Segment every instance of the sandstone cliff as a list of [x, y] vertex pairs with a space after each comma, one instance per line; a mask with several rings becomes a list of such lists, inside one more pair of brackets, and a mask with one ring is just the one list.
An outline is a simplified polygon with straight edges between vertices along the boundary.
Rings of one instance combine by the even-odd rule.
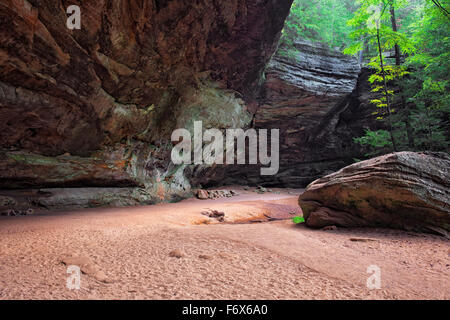
[[189, 127], [192, 120], [202, 120], [208, 125], [221, 128], [247, 126], [251, 119], [244, 103], [253, 99], [260, 83], [263, 71], [277, 47], [279, 36], [293, 0], [232, 0], [228, 1], [206, 0], [192, 2], [180, 0], [164, 0], [72, 1], [81, 7], [82, 30], [69, 30], [66, 26], [67, 14], [65, 1], [5, 0], [0, 3], [0, 165], [0, 188], [115, 187], [139, 188], [148, 203], [189, 194], [190, 186], [183, 174], [183, 169], [170, 163], [170, 134], [177, 127]]
[[368, 80], [371, 71], [367, 69], [362, 70], [354, 57], [344, 55], [322, 44], [305, 41], [297, 41], [295, 54], [287, 56], [279, 54], [273, 57], [266, 70], [266, 79], [259, 95], [258, 103], [252, 107], [254, 129], [280, 128], [280, 169], [278, 174], [274, 176], [261, 177], [256, 166], [217, 166], [213, 168], [197, 168], [193, 175], [200, 178], [193, 180], [201, 184], [212, 185], [219, 183], [232, 184], [243, 180], [250, 184], [261, 184], [269, 186], [278, 186], [303, 187], [312, 181], [322, 176], [335, 171], [349, 164], [362, 155], [360, 148], [353, 142], [353, 138], [363, 135], [365, 129], [378, 127], [372, 114], [374, 107], [370, 102], [371, 96]]

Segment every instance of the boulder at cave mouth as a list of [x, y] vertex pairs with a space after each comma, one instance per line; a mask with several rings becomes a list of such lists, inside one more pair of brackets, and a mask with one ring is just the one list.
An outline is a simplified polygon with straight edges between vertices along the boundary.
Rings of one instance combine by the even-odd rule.
[[385, 155], [350, 165], [337, 172], [326, 176], [311, 183], [299, 198], [299, 204], [302, 208], [307, 227], [319, 228], [332, 225], [346, 227], [384, 227], [420, 231], [437, 231], [444, 234], [450, 230], [450, 156], [446, 153], [426, 152], [422, 153], [406, 152], [399, 152]]

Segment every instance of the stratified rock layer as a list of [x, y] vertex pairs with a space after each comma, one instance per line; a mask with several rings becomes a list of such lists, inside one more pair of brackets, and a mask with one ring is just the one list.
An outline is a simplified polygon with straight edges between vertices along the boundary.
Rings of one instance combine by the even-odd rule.
[[390, 227], [411, 230], [435, 230], [442, 229], [450, 232], [450, 155], [443, 153], [425, 153], [399, 152], [371, 159], [348, 166], [337, 172], [314, 181], [298, 199], [308, 226], [318, 228], [333, 225], [348, 227], [370, 226], [375, 227]]
[[97, 1], [81, 4], [82, 29], [70, 31], [66, 26], [67, 15], [65, 5], [59, 1], [5, 0], [0, 5], [0, 95], [1, 113], [0, 142], [3, 147], [15, 147], [49, 155], [58, 155], [66, 152], [84, 156], [106, 144], [113, 144], [148, 131], [146, 136], [155, 140], [166, 134], [178, 124], [175, 119], [184, 112], [184, 104], [195, 92], [191, 90], [209, 81], [218, 81], [223, 88], [247, 94], [254, 90], [265, 67], [276, 48], [279, 35], [292, 0], [264, 1], [249, 0], [243, 1], [233, 0], [229, 1], [205, 0], [194, 3], [180, 0], [164, 1], [142, 0]]
[[203, 121], [205, 127], [225, 128], [246, 126], [252, 121], [243, 100], [252, 100], [259, 85], [263, 71], [277, 47], [280, 33], [293, 0], [232, 0], [228, 1], [206, 0], [192, 2], [181, 0], [159, 0], [75, 1], [81, 8], [81, 30], [69, 30], [66, 26], [68, 4], [63, 1], [5, 0], [0, 2], [0, 129], [0, 162], [0, 188], [85, 187], [143, 187], [156, 198], [169, 199], [171, 194], [188, 195], [190, 190], [189, 182], [183, 176], [183, 168], [175, 167], [170, 163], [171, 133], [175, 128], [191, 128], [194, 120]]
[[[297, 51], [297, 55], [294, 59], [281, 56], [277, 56], [270, 62], [264, 87], [263, 97], [254, 117], [254, 124], [256, 128], [280, 128], [280, 171], [276, 178], [277, 183], [293, 186], [305, 185], [325, 173], [330, 173], [345, 166], [354, 149], [352, 141], [341, 135], [352, 131], [347, 122], [344, 114], [349, 112], [353, 104], [361, 104], [357, 97], [354, 101], [350, 95], [357, 89], [360, 68], [355, 58], [330, 49], [326, 45], [304, 41], [299, 41], [295, 44]], [[356, 113], [353, 117], [362, 116]]]
[[201, 173], [194, 172], [194, 180], [202, 185], [229, 184], [237, 183], [243, 179], [253, 185], [303, 187], [312, 181], [326, 174], [331, 173], [353, 162], [353, 158], [361, 155], [360, 148], [353, 142], [353, 138], [364, 134], [364, 129], [374, 128], [373, 106], [370, 102], [370, 89], [367, 79], [371, 72], [366, 69], [361, 70], [356, 59], [331, 49], [323, 44], [306, 41], [298, 41], [295, 45], [296, 49], [295, 56], [285, 56], [279, 53], [273, 57], [266, 71], [266, 78], [257, 104], [248, 106], [253, 115], [252, 125], [256, 129], [280, 129], [280, 170], [275, 176], [261, 176], [259, 166], [232, 166], [196, 169]]

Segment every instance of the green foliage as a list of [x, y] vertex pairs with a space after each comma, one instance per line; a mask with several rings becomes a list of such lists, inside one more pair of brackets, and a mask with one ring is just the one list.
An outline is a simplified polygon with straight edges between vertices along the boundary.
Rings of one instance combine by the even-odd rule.
[[[353, 42], [344, 52], [354, 55], [365, 46], [373, 49], [368, 49], [370, 61], [367, 65], [375, 71], [368, 81], [373, 85], [371, 90], [379, 96], [371, 101], [378, 109], [372, 114], [379, 120], [383, 121], [390, 130], [391, 135], [377, 131], [367, 131], [364, 137], [354, 139], [357, 143], [370, 149], [369, 155], [386, 152], [386, 146], [395, 141], [398, 150], [446, 150], [449, 146], [449, 126], [450, 102], [448, 77], [450, 56], [449, 19], [431, 0], [398, 1], [392, 0], [360, 0], [360, 7], [348, 24], [355, 28], [351, 35]], [[397, 64], [385, 57], [385, 53], [391, 50], [397, 45], [406, 60], [404, 64]], [[401, 27], [396, 33], [393, 29], [390, 10], [394, 8], [401, 18]], [[447, 9], [450, 1], [441, 1]]]
[[338, 47], [348, 54], [358, 56], [361, 62], [374, 71], [369, 80], [372, 90], [373, 117], [379, 121], [381, 130], [367, 130], [364, 136], [353, 140], [368, 150], [366, 156], [376, 155], [392, 151], [409, 150], [448, 150], [450, 131], [450, 97], [449, 93], [450, 55], [450, 0], [295, 0], [283, 31], [279, 53], [292, 58], [297, 56], [294, 44], [296, 39], [303, 38], [327, 43], [331, 47]]
[[378, 155], [380, 149], [385, 150], [389, 150], [391, 147], [390, 135], [388, 131], [384, 130], [370, 131], [372, 130], [366, 130], [365, 135], [358, 138], [354, 138], [354, 142], [362, 146], [366, 147], [369, 151], [364, 155], [368, 157]]
[[352, 29], [345, 23], [351, 16], [354, 9], [354, 0], [295, 0], [291, 8], [291, 12], [285, 24], [281, 41], [281, 49], [292, 46], [295, 39], [302, 38], [325, 43], [332, 47], [345, 48], [348, 36]]
[[[415, 14], [417, 18], [408, 28], [408, 32], [416, 49], [415, 54], [408, 57], [406, 63], [409, 69], [413, 70], [408, 78], [402, 84], [404, 98], [411, 104], [411, 111], [410, 115], [415, 137], [416, 149], [421, 150], [445, 150], [449, 148], [449, 143], [450, 89], [449, 77], [450, 71], [450, 18], [432, 1], [426, 1], [420, 8], [419, 13]], [[448, 10], [450, 1], [446, 0], [439, 2]]]
[[295, 224], [298, 224], [305, 223], [305, 219], [303, 217], [297, 216], [292, 219]]
[[403, 54], [411, 54], [415, 48], [412, 44], [408, 36], [399, 32], [393, 31], [391, 24], [390, 7], [393, 6], [396, 10], [405, 6], [409, 2], [402, 0], [357, 0], [358, 8], [351, 19], [346, 23], [354, 29], [350, 34], [350, 38], [351, 42], [343, 52], [347, 54], [356, 54], [366, 46], [377, 46], [377, 30], [383, 35], [381, 45], [383, 51], [392, 49], [397, 44]]

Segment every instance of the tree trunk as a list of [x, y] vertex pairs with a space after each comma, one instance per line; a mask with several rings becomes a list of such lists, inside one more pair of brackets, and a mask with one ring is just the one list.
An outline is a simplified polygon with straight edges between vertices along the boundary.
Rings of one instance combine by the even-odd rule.
[[380, 36], [380, 30], [378, 25], [377, 28], [377, 36], [378, 48], [380, 60], [380, 65], [382, 73], [382, 75], [384, 83], [384, 89], [385, 95], [388, 114], [387, 119], [388, 117], [388, 123], [391, 140], [393, 147], [394, 152], [398, 152], [397, 146], [394, 135], [393, 134], [393, 129], [391, 117], [390, 101], [389, 96], [387, 85], [386, 75], [384, 65], [382, 53], [381, 43]]
[[363, 44], [363, 48], [360, 50], [358, 59], [360, 67], [362, 67], [364, 59], [364, 54], [367, 50], [367, 39], [364, 39], [364, 36], [361, 36], [361, 41], [364, 40]]
[[[392, 29], [395, 33], [398, 30], [396, 21], [395, 10], [393, 3], [391, 3], [390, 6], [390, 11], [391, 19]], [[398, 45], [399, 44], [395, 44], [395, 56], [396, 64], [398, 67], [401, 63], [401, 60], [400, 49]]]
[[332, 18], [332, 43], [331, 45], [334, 49], [335, 37], [335, 11], [334, 13], [335, 9], [335, 3], [333, 0], [332, 9], [332, 13], [333, 11]]
[[433, 131], [431, 127], [430, 112], [429, 105], [430, 107], [431, 103], [427, 101], [425, 105], [426, 109], [427, 124], [428, 134], [428, 148], [430, 151], [433, 150]]
[[[406, 131], [407, 131], [408, 145], [410, 148], [414, 148], [414, 142], [413, 131], [410, 124], [409, 119], [410, 113], [404, 97], [402, 95], [401, 100], [401, 107], [404, 111], [403, 122], [405, 123]], [[396, 32], [398, 31], [395, 12], [394, 1], [390, 2], [390, 12], [392, 28], [393, 31]], [[398, 45], [399, 44], [395, 44], [395, 58], [396, 66], [401, 66], [401, 58], [400, 49]]]
[[[409, 109], [406, 105], [405, 113], [405, 117], [404, 121], [406, 128], [408, 141], [408, 145], [411, 149], [411, 151], [414, 151], [415, 143], [414, 139], [413, 130], [410, 123], [409, 118], [410, 114]], [[404, 99], [402, 96], [402, 104], [405, 104]]]

